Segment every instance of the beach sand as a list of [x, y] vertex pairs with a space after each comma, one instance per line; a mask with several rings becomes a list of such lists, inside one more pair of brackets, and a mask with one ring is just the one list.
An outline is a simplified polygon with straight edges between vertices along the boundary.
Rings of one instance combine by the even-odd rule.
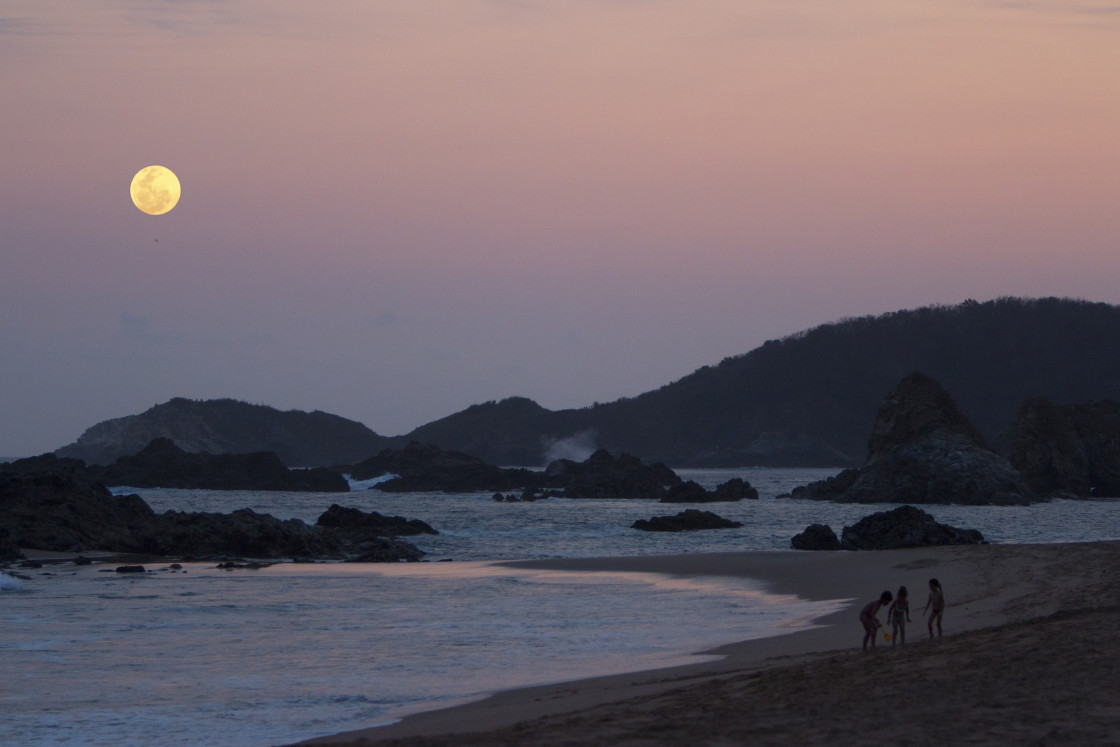
[[[300, 744], [533, 745], [785, 744], [792, 742], [935, 744], [943, 743], [1120, 744], [1120, 542], [1055, 545], [988, 545], [873, 552], [755, 552], [634, 558], [566, 559], [513, 563], [526, 568], [650, 572], [689, 576], [746, 576], [763, 581], [772, 592], [816, 600], [850, 599], [847, 608], [818, 620], [819, 627], [780, 636], [732, 644], [712, 651], [723, 659], [679, 667], [512, 690], [462, 706], [412, 715], [393, 725], [310, 740]], [[858, 609], [886, 589], [895, 592], [901, 583], [909, 586], [912, 618], [905, 646], [892, 647], [880, 638], [875, 652], [862, 653]], [[938, 577], [945, 591], [944, 638], [929, 640], [923, 613], [930, 577]]]

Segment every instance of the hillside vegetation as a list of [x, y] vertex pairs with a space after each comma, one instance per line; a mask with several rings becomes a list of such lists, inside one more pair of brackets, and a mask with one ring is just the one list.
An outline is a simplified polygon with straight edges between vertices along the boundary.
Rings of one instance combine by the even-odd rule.
[[56, 450], [57, 456], [81, 459], [90, 464], [111, 464], [121, 457], [136, 454], [156, 438], [168, 438], [185, 452], [213, 454], [241, 454], [272, 451], [289, 467], [311, 467], [359, 461], [395, 442], [379, 435], [360, 423], [324, 412], [286, 411], [229, 399], [199, 401], [182, 398], [175, 398], [139, 414], [103, 421], [86, 430], [76, 442]]
[[864, 463], [868, 436], [882, 398], [906, 375], [917, 370], [939, 381], [990, 442], [997, 442], [1024, 400], [1038, 395], [1058, 404], [1120, 397], [1120, 307], [1074, 300], [1006, 298], [982, 303], [971, 301], [955, 306], [937, 306], [837, 321], [767, 343], [752, 351], [700, 369], [678, 381], [639, 396], [579, 410], [549, 411], [522, 397], [477, 406], [414, 430], [408, 437], [466, 452], [500, 464], [538, 464], [549, 445], [568, 437], [582, 437], [600, 447], [676, 466], [846, 466]]
[[904, 377], [916, 370], [938, 381], [987, 440], [997, 447], [1023, 401], [1039, 396], [1056, 405], [1120, 397], [1120, 307], [1077, 300], [1005, 298], [987, 302], [931, 307], [842, 320], [776, 340], [642, 395], [580, 409], [551, 411], [522, 396], [476, 405], [396, 437], [382, 437], [359, 423], [322, 412], [281, 411], [231, 400], [172, 400], [140, 414], [102, 422], [87, 430], [78, 441], [55, 452], [101, 465], [137, 452], [156, 437], [168, 437], [186, 451], [215, 453], [275, 452], [289, 467], [358, 463], [385, 448], [399, 448], [414, 440], [477, 457], [492, 464], [534, 466], [558, 457], [584, 459], [599, 448], [677, 467], [804, 466], [855, 466], [865, 462], [868, 436], [881, 400]]

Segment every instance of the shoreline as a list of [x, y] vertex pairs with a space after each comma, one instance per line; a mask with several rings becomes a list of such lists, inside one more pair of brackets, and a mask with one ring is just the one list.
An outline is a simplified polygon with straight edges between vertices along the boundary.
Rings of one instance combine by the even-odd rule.
[[[566, 737], [550, 726], [546, 736], [533, 737], [528, 725], [607, 719], [616, 733], [608, 742], [626, 741], [628, 714], [632, 728], [651, 720], [653, 730], [644, 743], [659, 743], [657, 722], [688, 718], [687, 708], [673, 717], [674, 694], [721, 687], [721, 683], [749, 678], [777, 677], [790, 668], [832, 665], [832, 661], [858, 667], [892, 654], [898, 658], [927, 655], [942, 647], [964, 645], [998, 627], [1016, 624], [1042, 632], [1054, 614], [1093, 613], [1116, 615], [1093, 606], [1116, 600], [1112, 570], [1120, 566], [1120, 541], [1052, 545], [988, 545], [937, 547], [873, 552], [816, 553], [792, 551], [758, 551], [690, 555], [505, 561], [498, 564], [525, 569], [657, 573], [675, 576], [738, 576], [760, 581], [770, 593], [791, 594], [809, 600], [846, 600], [844, 608], [814, 621], [817, 627], [780, 636], [741, 641], [694, 653], [719, 655], [721, 659], [667, 668], [508, 690], [462, 705], [412, 714], [393, 724], [330, 735], [298, 742], [303, 745], [459, 743], [469, 738], [508, 744], [562, 743]], [[893, 650], [879, 638], [876, 654], [860, 653], [862, 631], [857, 620], [857, 608], [889, 588], [893, 593], [901, 583], [910, 588], [911, 616], [906, 645]], [[946, 592], [945, 638], [929, 643], [922, 611], [929, 577], [939, 577]], [[599, 730], [583, 734], [569, 724], [573, 742], [595, 742]], [[653, 713], [641, 705], [665, 701]]]

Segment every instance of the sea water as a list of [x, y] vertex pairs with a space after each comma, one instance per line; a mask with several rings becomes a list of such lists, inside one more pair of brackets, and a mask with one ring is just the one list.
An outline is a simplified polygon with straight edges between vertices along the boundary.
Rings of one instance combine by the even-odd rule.
[[[152, 565], [146, 574], [115, 574], [96, 566], [50, 565], [40, 570], [21, 570], [27, 580], [0, 575], [0, 745], [271, 745], [389, 722], [407, 713], [474, 699], [500, 689], [698, 661], [695, 654], [724, 643], [792, 631], [837, 608], [841, 600], [817, 602], [772, 595], [751, 579], [674, 578], [649, 574], [549, 572], [510, 568], [491, 561], [509, 559], [788, 549], [790, 537], [811, 523], [824, 522], [837, 530], [876, 510], [890, 508], [776, 499], [792, 487], [833, 473], [828, 470], [683, 470], [681, 475], [709, 487], [736, 475], [759, 488], [761, 500], [698, 506], [744, 523], [741, 529], [673, 534], [639, 532], [628, 527], [636, 519], [680, 511], [683, 506], [631, 500], [548, 500], [529, 503], [497, 503], [487, 494], [386, 494], [375, 491], [329, 494], [163, 490], [137, 490], [156, 510], [227, 511], [243, 508], [311, 522], [332, 503], [425, 520], [441, 532], [409, 538], [437, 562], [410, 564], [278, 564], [257, 570], [218, 570], [214, 564]], [[993, 542], [1082, 541], [1120, 538], [1120, 502], [1055, 501], [1028, 507], [926, 507], [940, 521], [980, 530]]]

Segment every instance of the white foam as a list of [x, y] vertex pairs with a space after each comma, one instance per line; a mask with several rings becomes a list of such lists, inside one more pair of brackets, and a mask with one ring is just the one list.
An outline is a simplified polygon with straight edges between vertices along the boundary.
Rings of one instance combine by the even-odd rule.
[[375, 485], [380, 484], [399, 477], [399, 475], [391, 473], [387, 473], [377, 477], [364, 480], [353, 480], [350, 475], [344, 473], [343, 477], [347, 480], [352, 491], [367, 490]]
[[0, 591], [7, 591], [24, 590], [24, 584], [21, 580], [2, 571], [0, 571]]

